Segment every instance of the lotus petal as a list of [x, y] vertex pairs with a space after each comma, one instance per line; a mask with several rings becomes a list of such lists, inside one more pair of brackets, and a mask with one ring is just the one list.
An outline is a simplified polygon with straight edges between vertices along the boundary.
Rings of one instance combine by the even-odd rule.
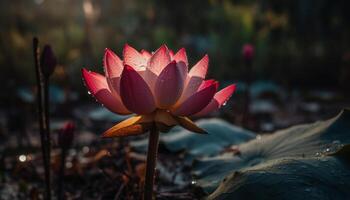
[[155, 97], [157, 104], [158, 108], [163, 108], [165, 109], [173, 105], [178, 100], [182, 93], [183, 87], [183, 79], [182, 74], [184, 73], [180, 71], [184, 68], [182, 68], [178, 67], [175, 61], [173, 61], [167, 65], [160, 74], [157, 79], [155, 86]]
[[105, 77], [99, 74], [94, 72], [90, 72], [83, 68], [82, 71], [83, 79], [85, 83], [85, 84], [89, 91], [97, 100], [99, 102], [105, 106], [106, 108], [115, 113], [120, 114], [130, 114], [130, 112], [123, 104], [119, 96], [114, 94], [110, 91]]
[[137, 115], [139, 116], [134, 116], [127, 119], [117, 124], [105, 132], [103, 133], [102, 137], [106, 138], [115, 137], [128, 136], [133, 135], [137, 135], [142, 134], [149, 130], [149, 129], [152, 124], [153, 120], [153, 116], [151, 115], [142, 115], [144, 116]]
[[207, 54], [201, 59], [201, 60], [197, 62], [197, 64], [192, 67], [189, 73], [189, 76], [192, 77], [201, 77], [199, 78], [205, 79], [207, 73], [209, 61], [209, 58]]
[[176, 62], [180, 62], [181, 61], [185, 63], [187, 65], [188, 65], [188, 61], [186, 52], [185, 48], [181, 48], [173, 57], [172, 59], [176, 61]]
[[119, 96], [120, 88], [120, 78], [123, 68], [123, 63], [119, 57], [112, 51], [110, 49], [106, 48], [105, 50], [104, 61], [104, 68], [105, 74], [109, 87], [112, 90], [110, 91], [116, 92]]
[[199, 90], [194, 94], [178, 106], [173, 109], [172, 108], [172, 113], [179, 116], [189, 116], [193, 114], [198, 112], [208, 105], [209, 103], [212, 99], [214, 95], [217, 90], [218, 85], [219, 84], [215, 81], [210, 80], [205, 82], [201, 85], [206, 85], [202, 87], [201, 86], [201, 90]]
[[154, 74], [159, 75], [162, 71], [170, 62], [170, 56], [168, 50], [168, 48], [164, 45], [162, 45], [152, 56], [150, 59], [148, 67], [148, 69], [154, 73]]
[[125, 65], [122, 75], [120, 83], [120, 92], [121, 98], [125, 106], [131, 111], [138, 114], [147, 114], [153, 112], [155, 109], [155, 102], [151, 91], [144, 79], [139, 75], [137, 71], [130, 66]]
[[176, 121], [180, 124], [179, 125], [188, 130], [193, 132], [203, 134], [208, 134], [206, 133], [208, 132], [203, 129], [199, 127], [192, 121], [189, 118], [185, 117], [175, 117]]
[[197, 113], [193, 115], [193, 116], [197, 117], [206, 115], [218, 109], [228, 101], [228, 100], [232, 95], [234, 92], [236, 88], [236, 85], [233, 84], [226, 87], [215, 94], [213, 99], [211, 101], [204, 109]]
[[134, 67], [137, 71], [141, 70], [147, 65], [147, 61], [141, 53], [140, 53], [135, 49], [127, 44], [125, 44], [123, 52], [124, 64], [127, 65]]
[[146, 50], [142, 49], [141, 52], [142, 56], [147, 60], [151, 58], [152, 54]]

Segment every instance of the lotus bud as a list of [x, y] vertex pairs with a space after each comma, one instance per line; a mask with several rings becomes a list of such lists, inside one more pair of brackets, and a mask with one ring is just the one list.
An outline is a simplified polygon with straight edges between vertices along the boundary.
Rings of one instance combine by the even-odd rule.
[[253, 59], [254, 55], [254, 46], [251, 44], [245, 44], [243, 47], [242, 54], [243, 52], [243, 56], [245, 60], [246, 61], [251, 61]]
[[53, 73], [57, 64], [57, 60], [52, 49], [50, 45], [45, 45], [42, 53], [41, 60], [41, 65], [42, 71], [46, 78], [50, 77]]
[[59, 146], [63, 148], [69, 148], [72, 144], [74, 137], [75, 128], [75, 124], [72, 122], [66, 122], [59, 132], [58, 139]]

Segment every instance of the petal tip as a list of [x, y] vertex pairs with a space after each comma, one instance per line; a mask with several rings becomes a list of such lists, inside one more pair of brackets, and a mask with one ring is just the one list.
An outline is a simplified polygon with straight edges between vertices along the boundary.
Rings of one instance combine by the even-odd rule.
[[168, 48], [166, 44], [162, 44], [160, 48], [158, 49], [167, 50], [168, 50]]
[[105, 54], [113, 53], [113, 51], [109, 48], [105, 48]]

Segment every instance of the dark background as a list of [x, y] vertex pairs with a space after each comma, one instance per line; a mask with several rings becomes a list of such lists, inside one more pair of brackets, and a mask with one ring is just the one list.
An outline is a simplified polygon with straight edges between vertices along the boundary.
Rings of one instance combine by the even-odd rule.
[[[291, 126], [331, 118], [350, 105], [350, 0], [172, 0], [16, 0], [0, 0], [0, 195], [0, 199], [41, 199], [44, 192], [44, 172], [40, 141], [36, 95], [37, 94], [32, 42], [34, 36], [39, 37], [41, 49], [46, 43], [51, 45], [58, 60], [55, 72], [50, 79], [51, 164], [53, 196], [57, 196], [57, 181], [65, 179], [64, 189], [67, 199], [140, 199], [145, 157], [145, 151], [138, 151], [131, 142], [142, 142], [147, 134], [119, 139], [101, 139], [100, 135], [123, 118], [106, 110], [89, 95], [83, 84], [81, 73], [83, 67], [103, 73], [102, 61], [105, 48], [112, 48], [120, 57], [125, 42], [139, 50], [144, 49], [153, 51], [163, 44], [176, 51], [182, 47], [186, 48], [191, 67], [208, 52], [210, 59], [208, 78], [214, 78], [220, 81], [220, 88], [231, 83], [237, 83], [237, 90], [227, 104], [209, 117], [218, 117], [230, 123], [226, 128], [237, 132], [235, 125], [254, 131], [260, 139], [260, 135]], [[158, 197], [171, 191], [174, 198], [199, 199], [204, 196], [188, 184], [193, 184], [191, 171], [185, 161], [186, 150], [174, 153], [161, 145], [158, 161], [164, 164], [157, 183]], [[58, 139], [67, 120], [75, 124], [74, 138], [65, 163], [65, 176], [58, 175], [62, 156]], [[249, 43], [255, 46], [255, 53], [250, 70], [242, 55], [242, 46]], [[173, 185], [174, 179], [178, 175], [185, 178], [183, 185]], [[238, 151], [235, 147], [221, 146], [228, 151]], [[171, 174], [172, 180], [164, 179], [164, 174]], [[224, 122], [216, 122], [219, 128]], [[210, 123], [206, 119], [201, 123]]]
[[[242, 46], [247, 43], [255, 45], [255, 56], [253, 62], [253, 70], [249, 73], [258, 88], [262, 87], [264, 91], [260, 96], [272, 92], [275, 99], [272, 104], [288, 114], [298, 118], [295, 112], [288, 111], [289, 102], [295, 102], [295, 96], [303, 102], [316, 103], [317, 113], [311, 120], [322, 118], [324, 113], [336, 113], [342, 108], [348, 105], [348, 91], [350, 87], [350, 24], [349, 1], [345, 0], [211, 0], [207, 1], [199, 0], [188, 1], [140, 0], [116, 1], [108, 0], [101, 1], [87, 0], [26, 0], [1, 0], [0, 5], [0, 75], [2, 90], [0, 94], [2, 110], [6, 112], [7, 107], [18, 107], [18, 101], [29, 101], [34, 99], [30, 96], [35, 90], [35, 77], [32, 53], [32, 36], [38, 36], [42, 45], [48, 43], [53, 47], [59, 62], [51, 82], [53, 87], [51, 100], [59, 104], [71, 100], [77, 104], [94, 103], [88, 95], [82, 83], [80, 68], [85, 67], [102, 73], [102, 57], [106, 46], [121, 55], [123, 44], [128, 43], [138, 49], [156, 50], [163, 43], [175, 50], [185, 46], [192, 66], [207, 52], [210, 57], [209, 77], [220, 80], [223, 86], [230, 82], [239, 83], [238, 92], [233, 98], [233, 112], [229, 109], [231, 121], [236, 122], [242, 112], [241, 108], [244, 103], [244, 98], [240, 100], [239, 91], [243, 90], [247, 72], [242, 55]], [[326, 105], [332, 104], [330, 111], [322, 112], [324, 100]], [[307, 121], [303, 119], [304, 113], [297, 113], [301, 115], [300, 120], [292, 122]], [[271, 85], [279, 90], [270, 91]], [[63, 110], [52, 109], [60, 114]], [[260, 82], [270, 84], [268, 88]], [[316, 107], [312, 103], [311, 110]], [[274, 115], [276, 110], [271, 111]]]

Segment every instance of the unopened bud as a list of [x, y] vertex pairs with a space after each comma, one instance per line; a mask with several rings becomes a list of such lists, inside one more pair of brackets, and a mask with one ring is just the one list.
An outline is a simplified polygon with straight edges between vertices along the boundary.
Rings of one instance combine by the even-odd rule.
[[75, 124], [72, 122], [66, 122], [59, 132], [58, 138], [58, 142], [61, 147], [64, 148], [68, 148], [72, 145], [74, 137], [75, 128]]
[[42, 71], [46, 78], [50, 77], [53, 73], [57, 64], [57, 60], [52, 49], [50, 45], [45, 45], [41, 56], [41, 65]]
[[243, 52], [243, 56], [246, 61], [251, 61], [253, 59], [254, 53], [254, 46], [250, 44], [245, 44], [243, 47], [242, 54]]

